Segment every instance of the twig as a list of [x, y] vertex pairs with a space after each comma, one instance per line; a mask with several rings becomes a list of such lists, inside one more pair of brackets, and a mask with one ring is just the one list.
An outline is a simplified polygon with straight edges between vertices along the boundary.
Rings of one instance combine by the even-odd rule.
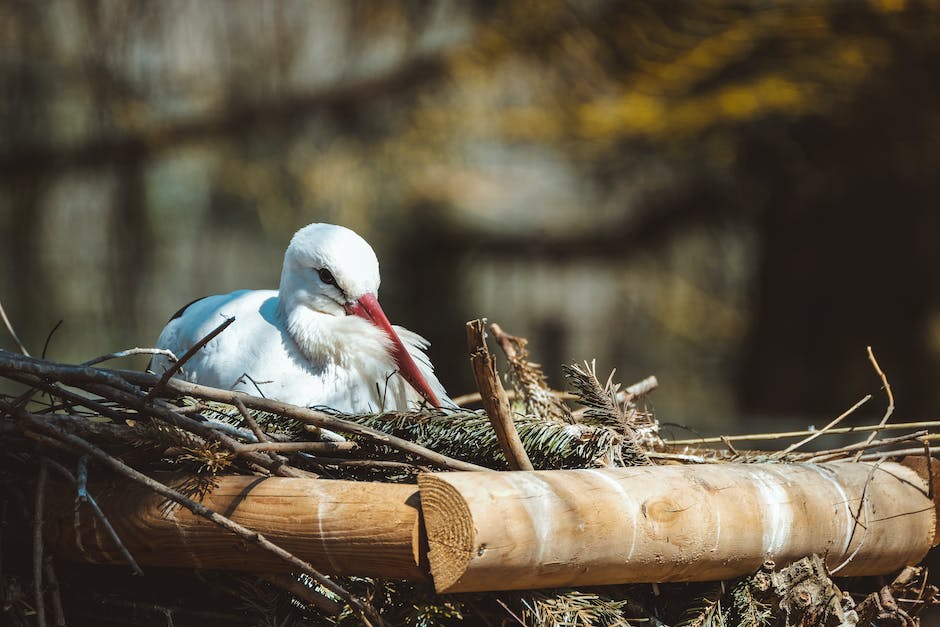
[[872, 398], [871, 394], [868, 394], [845, 412], [834, 419], [820, 430], [815, 432], [803, 439], [797, 442], [792, 444], [782, 451], [774, 453], [773, 457], [777, 459], [781, 458], [809, 442], [824, 434]]
[[102, 362], [114, 359], [143, 354], [154, 355], [162, 355], [168, 357], [171, 361], [175, 362], [179, 361], [172, 351], [167, 349], [151, 348], [144, 348], [136, 347], [133, 348], [115, 352], [100, 356], [82, 363], [81, 366], [92, 366]]
[[53, 327], [46, 336], [40, 356], [44, 359], [46, 358], [48, 348], [54, 335], [61, 326], [65, 320], [60, 319]]
[[116, 472], [147, 487], [153, 491], [228, 530], [246, 541], [257, 545], [262, 549], [276, 555], [299, 571], [305, 573], [330, 591], [344, 599], [363, 616], [380, 625], [384, 623], [373, 607], [352, 594], [318, 571], [308, 562], [299, 558], [268, 540], [261, 534], [243, 526], [134, 469], [78, 436], [67, 433], [20, 409], [9, 408], [20, 418], [33, 428], [49, 436], [60, 440], [93, 457]]
[[188, 350], [164, 372], [157, 385], [153, 387], [147, 395], [147, 400], [151, 400], [163, 390], [166, 384], [182, 367], [189, 360], [210, 341], [216, 337], [235, 321], [235, 317], [233, 316], [228, 318], [195, 344]]
[[527, 627], [527, 624], [515, 613], [500, 599], [496, 598], [497, 603], [502, 606], [507, 613], [521, 625], [524, 627]]
[[0, 303], [0, 316], [8, 332], [13, 339], [22, 354], [28, 357], [31, 356], [25, 347], [18, 337], [4, 309], [1, 300]]
[[331, 599], [322, 594], [317, 591], [306, 586], [293, 576], [285, 574], [263, 574], [259, 576], [264, 580], [288, 592], [304, 602], [317, 608], [320, 612], [329, 616], [336, 616], [342, 611], [342, 607]]
[[271, 441], [267, 434], [263, 431], [240, 399], [234, 399], [234, 404], [241, 415], [245, 423], [257, 439], [260, 444]]
[[[130, 566], [134, 575], [142, 576], [144, 573], [111, 524], [109, 520], [92, 495], [86, 491], [83, 497], [81, 493], [81, 485], [78, 480], [67, 468], [52, 460], [48, 460], [49, 465], [74, 486], [78, 489], [75, 506], [76, 526], [78, 519], [78, 507], [81, 502], [87, 503], [101, 523], [107, 533]], [[80, 459], [87, 459], [87, 455], [83, 455]], [[78, 468], [81, 470], [81, 463]]]
[[289, 453], [304, 452], [316, 454], [346, 452], [353, 451], [359, 448], [355, 442], [308, 442], [304, 441], [296, 442], [268, 442], [257, 443], [241, 445], [239, 450], [246, 452], [266, 452]]
[[739, 456], [739, 453], [730, 440], [726, 437], [722, 437], [722, 441], [728, 449], [731, 454], [735, 456]]
[[[805, 429], [805, 430], [751, 434], [724, 435], [672, 440], [667, 443], [671, 446], [692, 446], [706, 444], [717, 444], [722, 443], [726, 440], [736, 442], [787, 439], [806, 436], [817, 433], [817, 429]], [[887, 424], [883, 426], [875, 425], [840, 427], [827, 430], [826, 435], [839, 435], [848, 433], [929, 428], [940, 428], [940, 421], [920, 421], [916, 422]]]
[[490, 323], [490, 329], [494, 338], [507, 357], [511, 361], [518, 358], [518, 354], [512, 340], [517, 340], [519, 339], [505, 333], [497, 323]]
[[697, 463], [701, 464], [714, 463], [714, 461], [702, 456], [685, 454], [667, 453], [648, 451], [644, 451], [647, 456], [651, 459], [659, 459]]
[[[871, 346], [867, 346], [867, 350], [868, 358], [882, 382], [888, 398], [888, 404], [885, 412], [879, 424], [879, 427], [884, 426], [894, 411], [894, 397], [889, 383], [885, 374], [880, 367], [873, 353]], [[871, 442], [877, 435], [877, 431], [873, 431], [868, 435], [867, 442]], [[855, 457], [855, 461], [858, 461], [862, 454], [860, 451]]]
[[495, 362], [486, 345], [483, 319], [477, 319], [466, 324], [468, 346], [474, 377], [481, 393], [484, 407], [496, 434], [503, 453], [512, 470], [534, 470], [513, 422], [509, 402], [495, 369]]
[[927, 430], [920, 431], [901, 436], [874, 441], [857, 443], [834, 449], [824, 450], [816, 452], [805, 461], [812, 462], [818, 461], [819, 458], [833, 456], [861, 450], [862, 451], [873, 448], [878, 448], [908, 441], [921, 439], [928, 434]]
[[923, 450], [927, 468], [928, 486], [928, 495], [932, 501], [935, 501], [934, 490], [934, 481], [933, 460], [930, 449], [929, 441], [926, 438], [922, 440]]
[[[19, 382], [32, 388], [29, 393], [30, 396], [38, 390], [44, 391], [48, 394], [70, 402], [69, 407], [73, 408], [78, 406], [85, 407], [101, 415], [109, 418], [116, 423], [124, 423], [127, 417], [112, 408], [102, 404], [93, 399], [82, 396], [58, 386], [54, 383], [48, 382], [36, 375], [15, 373], [4, 373], [8, 379]], [[18, 407], [23, 407], [28, 399], [25, 395], [14, 400], [12, 404]]]
[[[250, 409], [261, 410], [327, 429], [354, 434], [381, 445], [388, 446], [423, 459], [434, 466], [451, 470], [470, 471], [489, 471], [485, 467], [455, 459], [441, 454], [409, 441], [326, 413], [273, 400], [251, 396], [245, 393], [208, 387], [177, 379], [172, 379], [167, 382], [167, 391], [180, 395], [186, 395], [234, 405], [234, 399], [239, 399]], [[128, 381], [139, 382], [144, 385], [155, 380], [155, 375], [130, 371], [115, 371], [122, 376], [126, 376]]]
[[45, 614], [45, 605], [43, 591], [43, 537], [42, 533], [43, 521], [43, 511], [48, 470], [46, 459], [42, 457], [37, 479], [34, 507], [33, 536], [33, 578], [37, 627], [46, 627]]
[[[638, 396], [649, 393], [658, 387], [658, 379], [654, 376], [650, 376], [638, 382], [637, 382], [618, 392], [616, 398], [618, 402], [623, 402], [629, 396]], [[478, 392], [473, 392], [454, 397], [451, 399], [459, 408], [473, 403], [481, 402], [483, 396]], [[548, 393], [559, 400], [572, 401], [577, 401], [580, 397], [576, 394], [570, 392], [558, 390], [548, 390]], [[506, 390], [506, 395], [509, 400], [516, 400], [520, 395], [514, 390]]]
[[336, 466], [357, 467], [387, 469], [420, 470], [425, 467], [405, 462], [367, 459], [351, 459], [326, 457], [318, 455], [310, 461], [320, 465], [325, 466], [338, 465]]
[[272, 460], [268, 455], [240, 451], [242, 444], [228, 435], [212, 428], [207, 424], [175, 412], [175, 407], [164, 401], [148, 402], [142, 397], [106, 385], [96, 384], [86, 384], [85, 389], [133, 408], [145, 415], [152, 415], [168, 423], [199, 435], [208, 441], [217, 441], [230, 451], [264, 467], [281, 476], [304, 476], [301, 472], [278, 460]]
[[[883, 459], [887, 459], [905, 456], [918, 455], [924, 455], [925, 451], [924, 447], [912, 448], [901, 449], [884, 452], [863, 454], [858, 461], [864, 462], [869, 461], [878, 461]], [[931, 455], [936, 453], [940, 453], [940, 447], [930, 447], [929, 450]]]
[[[20, 376], [24, 373], [40, 377], [52, 377], [91, 391], [95, 389], [89, 382], [105, 384], [113, 400], [133, 402], [127, 406], [146, 413], [161, 412], [160, 418], [210, 439], [222, 438], [203, 423], [190, 419], [175, 411], [175, 407], [168, 405], [173, 410], [160, 410], [157, 404], [144, 404], [141, 392], [136, 386], [154, 387], [161, 378], [153, 374], [143, 372], [80, 367], [23, 357], [5, 350], [0, 350], [0, 373], [7, 377]], [[252, 396], [244, 393], [204, 386], [173, 378], [166, 381], [164, 392], [171, 396], [189, 396], [233, 405], [236, 398], [241, 400], [247, 408], [269, 412], [301, 422], [356, 435], [378, 444], [388, 446], [423, 459], [434, 466], [451, 470], [472, 471], [486, 471], [490, 469], [449, 457], [403, 439], [326, 413], [281, 402]], [[229, 438], [229, 443], [239, 444]], [[116, 392], [121, 392], [119, 399]]]
[[66, 621], [61, 599], [60, 586], [54, 569], [52, 555], [45, 558], [45, 567], [44, 569], [47, 582], [48, 582], [47, 589], [51, 597], [54, 618], [56, 627], [66, 627]]
[[618, 402], [623, 402], [624, 398], [620, 398], [623, 396], [627, 396], [634, 397], [649, 394], [658, 387], [658, 380], [656, 376], [651, 375], [629, 386], [622, 391], [618, 393], [617, 398]]
[[[867, 494], [875, 473], [884, 460], [880, 460], [872, 465], [867, 477], [861, 494], [859, 500], [859, 508], [857, 513], [853, 517], [855, 522], [846, 546], [847, 549], [854, 538], [856, 530], [861, 527], [864, 533], [858, 545], [852, 553], [841, 563], [837, 566], [831, 569], [830, 573], [834, 575], [851, 562], [862, 548], [867, 540], [870, 521], [869, 511], [870, 507]], [[865, 515], [865, 521], [861, 524], [859, 518], [863, 512]]]
[[[235, 405], [242, 417], [244, 422], [248, 427], [256, 439], [258, 443], [263, 444], [271, 442], [271, 438], [263, 431], [240, 399], [235, 399]], [[276, 454], [276, 452], [270, 449], [263, 449], [259, 452], [265, 452], [275, 463], [286, 464], [288, 460], [284, 457]], [[244, 455], [258, 449], [245, 448], [254, 446], [254, 444], [240, 445], [238, 454]]]

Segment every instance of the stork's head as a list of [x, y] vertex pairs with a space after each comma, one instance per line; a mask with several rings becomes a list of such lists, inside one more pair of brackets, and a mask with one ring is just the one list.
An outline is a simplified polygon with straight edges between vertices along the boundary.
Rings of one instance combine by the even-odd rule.
[[391, 353], [402, 376], [432, 405], [440, 407], [439, 401], [379, 305], [377, 295], [380, 281], [378, 260], [371, 246], [361, 237], [350, 229], [336, 225], [315, 223], [301, 229], [295, 233], [286, 251], [279, 289], [282, 310], [286, 313], [298, 307], [333, 316], [358, 316], [384, 331], [391, 343]]

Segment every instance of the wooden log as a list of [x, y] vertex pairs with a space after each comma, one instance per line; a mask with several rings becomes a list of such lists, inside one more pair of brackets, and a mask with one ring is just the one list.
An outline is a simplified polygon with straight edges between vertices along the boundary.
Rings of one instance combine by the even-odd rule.
[[814, 553], [823, 556], [828, 567], [842, 576], [883, 574], [920, 561], [934, 542], [936, 517], [931, 488], [918, 472], [900, 464], [829, 463], [825, 464], [727, 464], [557, 471], [422, 474], [419, 478], [423, 515], [427, 531], [430, 569], [437, 591], [442, 593], [645, 582], [722, 580], [754, 572], [769, 558], [781, 566]]
[[[199, 500], [208, 507], [255, 531], [326, 573], [418, 580], [427, 580], [427, 563], [421, 562], [418, 547], [422, 545], [417, 488], [413, 485], [273, 477], [221, 476], [213, 479], [214, 485]], [[170, 504], [151, 491], [125, 482], [120, 484], [95, 484], [90, 489], [131, 554], [143, 566], [165, 566], [278, 572], [285, 570], [285, 563], [186, 509]], [[120, 553], [86, 505], [79, 508], [77, 521], [74, 512], [74, 489], [61, 484], [50, 492], [45, 524], [47, 542], [58, 555], [90, 562], [114, 564], [123, 563]], [[193, 485], [186, 491], [182, 481], [161, 480], [190, 494], [197, 491]]]

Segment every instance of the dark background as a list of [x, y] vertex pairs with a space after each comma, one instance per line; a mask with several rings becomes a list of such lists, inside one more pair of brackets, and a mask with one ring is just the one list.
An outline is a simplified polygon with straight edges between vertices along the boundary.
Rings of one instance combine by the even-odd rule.
[[[940, 12], [936, 2], [895, 0], [808, 2], [407, 2], [99, 1], [20, 2], [0, 1], [0, 298], [28, 348], [38, 354], [57, 320], [65, 320], [46, 349], [50, 358], [75, 362], [123, 348], [152, 345], [168, 315], [193, 298], [239, 288], [276, 286], [284, 246], [295, 229], [314, 220], [346, 224], [373, 242], [383, 266], [382, 302], [391, 319], [427, 336], [442, 380], [453, 395], [471, 390], [463, 322], [482, 315], [531, 340], [533, 356], [559, 387], [561, 363], [596, 358], [599, 372], [615, 368], [624, 384], [655, 373], [662, 383], [653, 400], [660, 419], [715, 433], [824, 423], [881, 386], [864, 351], [871, 344], [895, 392], [898, 420], [933, 419], [940, 409], [940, 267], [937, 254], [940, 153]], [[857, 420], [880, 418], [884, 400], [878, 395]]]

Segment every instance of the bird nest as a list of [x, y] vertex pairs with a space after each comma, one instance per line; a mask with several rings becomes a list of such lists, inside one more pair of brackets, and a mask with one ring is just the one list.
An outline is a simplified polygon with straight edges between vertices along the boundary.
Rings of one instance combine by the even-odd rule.
[[[929, 450], [928, 424], [908, 425], [903, 436], [875, 439], [877, 433], [900, 426], [886, 424], [894, 405], [889, 384], [871, 354], [888, 396], [890, 406], [881, 424], [853, 430], [871, 433], [862, 442], [824, 451], [803, 452], [808, 441], [838, 431], [842, 416], [820, 431], [784, 434], [796, 442], [778, 452], [744, 452], [734, 437], [665, 442], [646, 400], [657, 384], [653, 377], [622, 389], [612, 378], [598, 378], [593, 362], [565, 367], [572, 393], [550, 391], [539, 367], [529, 361], [525, 340], [505, 334], [495, 324], [489, 329], [506, 356], [508, 393], [501, 400], [502, 382], [482, 360], [489, 357], [480, 322], [471, 354], [487, 410], [428, 410], [363, 415], [343, 415], [200, 386], [156, 374], [98, 367], [100, 361], [146, 350], [134, 349], [79, 365], [62, 364], [0, 350], [0, 376], [19, 385], [17, 393], [0, 396], [2, 508], [2, 609], [10, 624], [194, 624], [299, 625], [303, 624], [502, 625], [817, 625], [918, 624], [920, 614], [934, 603], [938, 589], [927, 582], [925, 568], [908, 567], [890, 580], [834, 580], [819, 557], [811, 555], [779, 570], [771, 561], [751, 575], [723, 582], [630, 585], [441, 595], [428, 583], [359, 577], [325, 577], [318, 568], [270, 542], [254, 531], [200, 505], [200, 496], [219, 475], [281, 476], [413, 484], [424, 471], [532, 468], [539, 469], [603, 468], [641, 465], [889, 459]], [[43, 544], [44, 494], [54, 479], [71, 487], [76, 509], [90, 510], [107, 530], [112, 528], [89, 486], [89, 478], [107, 476], [118, 485], [141, 485], [286, 561], [285, 575], [139, 566], [116, 532], [111, 532], [125, 566], [100, 566], [57, 559]], [[157, 479], [163, 470], [187, 477], [186, 486]], [[499, 413], [507, 410], [514, 434], [501, 433]], [[518, 436], [524, 459], [505, 440]], [[481, 400], [478, 394], [455, 400], [471, 405]]]

